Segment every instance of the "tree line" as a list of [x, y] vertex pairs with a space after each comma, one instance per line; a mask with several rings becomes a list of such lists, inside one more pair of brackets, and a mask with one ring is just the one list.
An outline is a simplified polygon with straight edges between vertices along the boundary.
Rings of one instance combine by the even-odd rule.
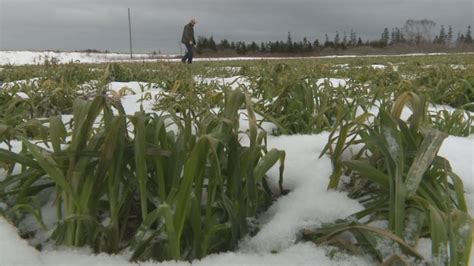
[[341, 49], [346, 49], [364, 46], [378, 48], [383, 48], [399, 44], [405, 44], [417, 46], [432, 44], [441, 45], [447, 47], [457, 47], [463, 45], [472, 45], [473, 42], [470, 24], [465, 32], [458, 32], [455, 37], [451, 24], [446, 30], [445, 25], [441, 25], [439, 33], [432, 37], [436, 23], [428, 19], [418, 20], [410, 19], [405, 22], [404, 27], [397, 27], [390, 29], [384, 28], [379, 39], [371, 40], [364, 40], [352, 29], [348, 32], [341, 33], [337, 31], [332, 39], [326, 34], [323, 42], [316, 39], [312, 41], [305, 37], [299, 41], [292, 40], [291, 32], [288, 32], [287, 41], [271, 41], [258, 43], [254, 42], [249, 43], [242, 41], [233, 42], [224, 39], [219, 42], [214, 41], [213, 36], [207, 37], [199, 36], [197, 42], [197, 53], [224, 51], [233, 51], [238, 54], [255, 53], [306, 53], [319, 52], [326, 48]]

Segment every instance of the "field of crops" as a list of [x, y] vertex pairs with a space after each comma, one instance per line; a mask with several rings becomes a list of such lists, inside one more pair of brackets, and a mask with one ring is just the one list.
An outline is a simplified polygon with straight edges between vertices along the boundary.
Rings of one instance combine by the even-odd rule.
[[147, 261], [150, 265], [161, 262], [181, 264], [216, 264], [409, 265], [469, 265], [474, 231], [474, 105], [474, 54], [432, 56], [199, 62], [191, 66], [170, 62], [149, 62], [94, 64], [58, 64], [53, 60], [40, 65], [0, 65], [0, 265], [29, 264], [126, 265]]

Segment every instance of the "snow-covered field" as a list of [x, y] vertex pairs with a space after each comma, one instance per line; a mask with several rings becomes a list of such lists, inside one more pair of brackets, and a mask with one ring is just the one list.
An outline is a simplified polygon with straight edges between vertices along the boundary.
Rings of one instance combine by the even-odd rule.
[[[0, 65], [5, 65], [9, 64], [14, 65], [18, 65], [39, 64], [43, 63], [47, 60], [53, 60], [59, 63], [67, 63], [71, 62], [82, 63], [94, 63], [119, 61], [125, 61], [130, 60], [130, 55], [122, 53], [96, 53], [74, 52], [60, 52], [46, 51], [42, 52], [28, 51], [0, 51]], [[134, 60], [141, 60], [145, 59], [150, 60], [154, 56], [149, 54], [134, 54]], [[165, 59], [174, 57], [174, 55], [163, 56], [159, 57]]]
[[[76, 62], [85, 63], [124, 62], [131, 61], [154, 61], [158, 60], [175, 61], [179, 61], [179, 59], [173, 58], [180, 55], [165, 55], [153, 56], [149, 54], [134, 54], [134, 58], [130, 60], [130, 55], [121, 53], [95, 53], [73, 52], [55, 52], [17, 51], [0, 51], [0, 65], [16, 65], [40, 64], [45, 62], [46, 58], [48, 60], [54, 59], [58, 63]], [[290, 59], [313, 58], [344, 58], [367, 57], [380, 57], [386, 55], [368, 55], [364, 56], [356, 55], [343, 55], [341, 56], [302, 57], [290, 57], [286, 58], [280, 57], [241, 57], [219, 58], [196, 58], [195, 61], [213, 61], [236, 60], [277, 59]], [[427, 54], [417, 53], [400, 55], [398, 56], [415, 56], [438, 55], [445, 55], [445, 53], [431, 53]], [[376, 64], [373, 68], [383, 68]], [[473, 53], [464, 53], [468, 55]]]
[[[194, 261], [192, 265], [373, 265], [377, 264], [368, 257], [341, 255], [335, 258], [329, 258], [329, 248], [317, 246], [311, 243], [296, 243], [296, 234], [302, 229], [344, 218], [364, 208], [356, 200], [349, 199], [344, 192], [327, 191], [327, 184], [333, 169], [328, 156], [318, 157], [327, 142], [329, 133], [322, 133], [316, 135], [268, 136], [268, 147], [286, 150], [284, 187], [292, 192], [281, 197], [264, 213], [259, 218], [261, 229], [255, 236], [242, 240], [238, 251], [211, 255], [199, 261]], [[88, 249], [75, 250], [50, 247], [40, 252], [19, 237], [16, 229], [4, 219], [0, 217], [0, 266], [21, 265], [191, 265], [186, 262], [163, 262], [129, 263], [128, 258], [129, 254], [108, 255], [104, 254], [95, 255]], [[449, 136], [444, 142], [440, 154], [450, 161], [454, 171], [463, 179], [470, 215], [474, 214], [474, 135], [465, 138]], [[149, 92], [154, 96], [162, 90], [152, 84], [135, 82], [124, 83], [114, 82], [109, 85], [110, 89], [118, 91], [125, 87], [130, 89], [128, 94], [122, 97], [122, 102], [127, 113], [132, 114], [140, 109], [141, 104], [146, 112], [152, 112], [152, 104], [146, 100], [140, 101], [143, 93]], [[0, 52], [0, 64], [25, 64], [34, 63], [31, 58], [47, 53], [11, 52]], [[62, 53], [58, 53], [61, 62], [75, 61], [77, 57], [82, 62], [101, 62], [113, 59], [92, 54], [88, 57], [78, 54], [71, 53], [67, 56]], [[423, 240], [416, 249], [429, 259], [431, 251], [429, 238]], [[200, 82], [218, 82], [224, 84], [232, 83], [236, 78], [240, 82], [246, 82], [240, 77], [221, 79], [209, 79], [195, 78]], [[278, 181], [278, 165], [269, 171], [270, 183], [276, 185]], [[345, 86], [345, 79], [331, 79], [330, 82], [335, 86]], [[246, 129], [247, 123], [244, 114], [241, 118], [242, 131]], [[382, 68], [386, 66], [377, 65], [373, 68]], [[51, 58], [56, 54], [46, 54]], [[436, 108], [450, 109], [442, 106]]]

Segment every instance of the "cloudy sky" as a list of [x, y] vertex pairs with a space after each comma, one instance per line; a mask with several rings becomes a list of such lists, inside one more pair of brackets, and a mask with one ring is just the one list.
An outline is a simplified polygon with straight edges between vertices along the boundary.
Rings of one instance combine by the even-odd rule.
[[198, 23], [195, 29], [196, 35], [208, 36], [213, 35], [216, 40], [222, 39], [252, 41], [284, 40], [290, 31], [294, 40], [301, 39], [305, 36], [310, 40], [318, 39], [323, 42], [325, 32], [332, 38], [337, 30], [342, 35], [344, 31], [355, 30], [363, 39], [379, 37], [384, 27], [401, 27], [407, 19], [431, 19], [437, 23], [436, 32], [441, 24], [453, 26], [456, 35], [458, 31], [465, 32], [467, 25], [474, 25], [474, 0], [99, 0], [0, 0], [0, 50], [41, 50], [45, 49], [64, 50], [77, 50], [90, 48], [123, 52], [128, 51], [128, 30], [127, 7], [131, 7], [134, 51], [139, 52], [160, 51], [164, 53], [173, 53], [180, 52], [180, 40], [183, 27], [191, 17], [197, 17]]

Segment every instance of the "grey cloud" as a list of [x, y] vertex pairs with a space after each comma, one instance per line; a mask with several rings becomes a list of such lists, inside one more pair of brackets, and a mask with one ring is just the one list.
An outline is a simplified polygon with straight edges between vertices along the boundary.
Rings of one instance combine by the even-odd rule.
[[182, 27], [190, 17], [196, 17], [199, 23], [196, 28], [196, 34], [206, 36], [212, 35], [217, 39], [255, 41], [259, 42], [286, 38], [287, 31], [291, 31], [294, 39], [300, 39], [305, 36], [312, 40], [316, 38], [323, 40], [326, 32], [331, 38], [337, 30], [342, 34], [353, 29], [363, 38], [378, 38], [384, 27], [401, 27], [407, 18], [426, 18], [434, 20], [439, 24], [452, 25], [456, 31], [465, 31], [466, 26], [473, 23], [473, 2], [469, 0], [337, 0], [330, 1], [316, 0], [202, 0], [198, 1], [182, 0], [103, 0], [99, 1], [85, 0], [0, 0], [0, 49], [53, 49], [70, 50], [91, 48], [128, 51], [128, 36], [127, 7], [131, 7], [135, 51], [140, 52], [149, 52], [155, 50], [171, 53], [179, 51], [179, 43]]

